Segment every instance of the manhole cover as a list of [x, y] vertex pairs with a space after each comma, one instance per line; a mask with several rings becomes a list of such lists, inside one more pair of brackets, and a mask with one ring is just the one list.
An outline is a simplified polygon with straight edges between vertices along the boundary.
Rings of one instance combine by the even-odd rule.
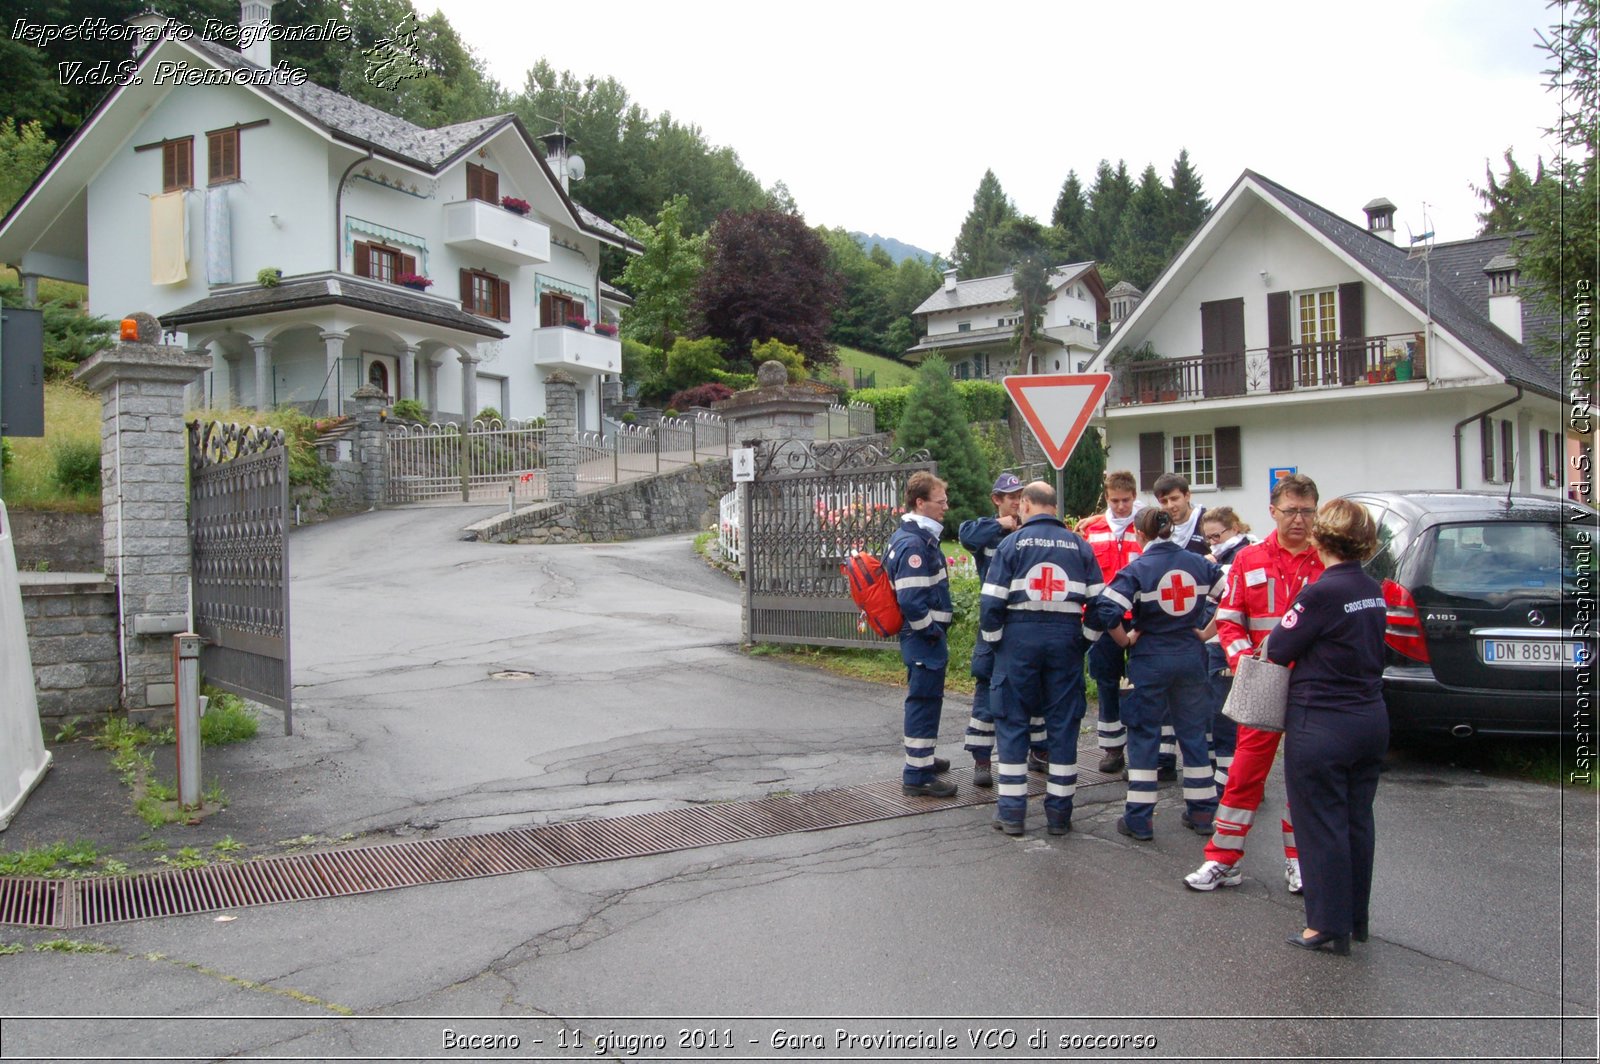
[[523, 681], [532, 679], [536, 674], [530, 671], [516, 670], [501, 670], [490, 674], [491, 678], [496, 680], [511, 681]]

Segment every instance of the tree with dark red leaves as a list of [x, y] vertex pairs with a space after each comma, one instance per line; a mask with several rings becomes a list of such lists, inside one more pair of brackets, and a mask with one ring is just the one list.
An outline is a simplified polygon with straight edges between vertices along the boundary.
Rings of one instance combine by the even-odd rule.
[[704, 268], [693, 299], [694, 335], [715, 337], [726, 343], [730, 364], [746, 366], [752, 344], [776, 339], [799, 349], [810, 364], [831, 363], [836, 357], [827, 337], [834, 309], [842, 296], [842, 284], [830, 261], [827, 244], [795, 214], [769, 209], [721, 213], [710, 233]]

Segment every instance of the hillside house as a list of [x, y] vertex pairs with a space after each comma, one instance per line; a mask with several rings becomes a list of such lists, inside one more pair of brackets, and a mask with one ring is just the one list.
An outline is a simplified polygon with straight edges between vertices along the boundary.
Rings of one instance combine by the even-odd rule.
[[[543, 378], [558, 367], [580, 382], [580, 427], [599, 428], [602, 381], [621, 372], [620, 342], [581, 323], [613, 318], [621, 294], [601, 286], [601, 247], [639, 250], [619, 229], [584, 208], [568, 194], [568, 138], [547, 134], [543, 157], [518, 117], [505, 114], [429, 130], [273, 68], [270, 39], [254, 43], [244, 54], [194, 35], [182, 41], [167, 33], [137, 53], [139, 83], [126, 82], [110, 92], [0, 224], [0, 260], [16, 266], [30, 292], [44, 276], [87, 284], [91, 311], [114, 319], [139, 309], [154, 313], [182, 346], [208, 351], [215, 361], [196, 399], [212, 405], [296, 406], [315, 414], [339, 412], [354, 389], [371, 382], [396, 399], [414, 399], [441, 418], [458, 418], [491, 406], [509, 418], [544, 414]], [[222, 73], [220, 85], [160, 75], [175, 70]], [[272, 4], [250, 0], [244, 10], [265, 20]]]
[[[1029, 372], [1026, 366], [1019, 368], [1013, 340], [1020, 317], [1011, 273], [958, 282], [955, 270], [946, 270], [942, 286], [913, 311], [926, 325], [926, 335], [902, 356], [908, 363], [919, 364], [928, 354], [937, 352], [947, 360], [956, 379], [998, 379], [1010, 373]], [[1051, 291], [1041, 328], [1037, 372], [1080, 372], [1099, 348], [1098, 323], [1108, 319], [1109, 307], [1105, 286], [1093, 261], [1060, 266], [1051, 272]]]
[[1551, 325], [1519, 299], [1509, 237], [1471, 239], [1412, 249], [1395, 245], [1393, 204], [1381, 199], [1367, 204], [1368, 227], [1355, 225], [1254, 172], [1246, 171], [1108, 340], [1089, 368], [1114, 374], [1100, 416], [1112, 466], [1136, 469], [1146, 490], [1164, 469], [1185, 474], [1203, 505], [1233, 505], [1259, 526], [1277, 471], [1297, 471], [1314, 477], [1326, 499], [1357, 489], [1481, 489], [1558, 496], [1563, 492], [1563, 385], [1556, 362], [1528, 342]]

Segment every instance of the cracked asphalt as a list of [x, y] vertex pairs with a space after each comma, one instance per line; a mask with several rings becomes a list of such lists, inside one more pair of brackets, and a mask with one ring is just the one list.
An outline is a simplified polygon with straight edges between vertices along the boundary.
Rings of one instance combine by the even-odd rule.
[[[1198, 896], [1180, 883], [1200, 859], [1200, 840], [1177, 827], [1178, 793], [1164, 789], [1153, 844], [1119, 837], [1120, 786], [1085, 788], [1071, 836], [1044, 836], [1037, 801], [1026, 838], [995, 834], [982, 807], [638, 858], [326, 900], [53, 933], [0, 927], [0, 961], [0, 1059], [427, 1058], [876, 1059], [1129, 1059], [1394, 1057], [1559, 1059], [1596, 1055], [1596, 799], [1395, 758], [1380, 785], [1373, 939], [1347, 959], [1299, 953], [1281, 942], [1302, 925], [1299, 900], [1284, 892], [1275, 826], [1283, 790], [1272, 782], [1238, 889]], [[83, 836], [137, 864], [156, 849], [238, 840], [244, 857], [394, 838], [454, 835], [866, 783], [896, 776], [900, 693], [740, 654], [738, 589], [693, 556], [687, 536], [593, 546], [511, 547], [462, 542], [458, 532], [484, 511], [413, 509], [380, 512], [299, 531], [292, 537], [295, 735], [268, 718], [255, 741], [205, 753], [204, 774], [224, 786], [232, 804], [198, 825], [148, 832], [99, 752], [81, 742], [57, 747], [58, 763], [0, 841], [8, 848]], [[958, 759], [965, 698], [947, 704], [940, 750]]]

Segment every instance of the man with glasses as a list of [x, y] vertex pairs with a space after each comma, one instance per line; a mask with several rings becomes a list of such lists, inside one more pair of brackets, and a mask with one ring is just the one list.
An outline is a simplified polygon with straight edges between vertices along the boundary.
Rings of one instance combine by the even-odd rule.
[[[1260, 646], [1304, 586], [1316, 580], [1325, 567], [1309, 539], [1320, 495], [1313, 479], [1296, 473], [1279, 481], [1272, 490], [1270, 510], [1277, 528], [1261, 543], [1242, 549], [1234, 558], [1216, 615], [1217, 631], [1229, 669], [1236, 669], [1239, 658]], [[1239, 725], [1233, 763], [1214, 820], [1214, 831], [1206, 847], [1204, 864], [1184, 879], [1187, 886], [1200, 892], [1241, 885], [1243, 872], [1237, 867], [1282, 735]], [[1292, 827], [1287, 812], [1282, 821], [1285, 858], [1285, 880], [1292, 895], [1301, 892], [1301, 876]]]

